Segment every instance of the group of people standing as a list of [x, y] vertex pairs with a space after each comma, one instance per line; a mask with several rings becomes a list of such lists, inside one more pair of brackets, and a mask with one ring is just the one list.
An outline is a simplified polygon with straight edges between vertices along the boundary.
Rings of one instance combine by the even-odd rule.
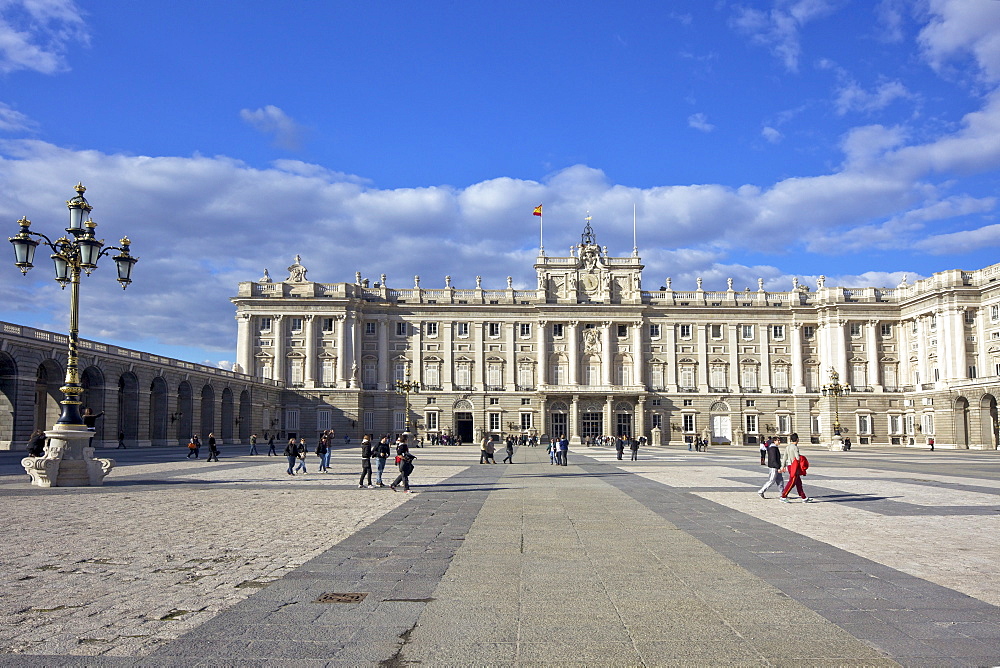
[[[757, 492], [761, 498], [766, 498], [765, 491], [773, 485], [780, 491], [780, 498], [782, 502], [789, 503], [788, 495], [794, 487], [802, 501], [808, 503], [814, 502], [813, 498], [807, 496], [804, 491], [801, 478], [805, 475], [808, 467], [808, 460], [801, 453], [798, 446], [799, 437], [797, 433], [791, 433], [783, 453], [777, 439], [769, 438], [763, 441], [760, 448], [760, 464], [769, 468], [769, 477], [767, 481]], [[789, 480], [784, 484], [783, 477], [784, 472], [788, 474]]]
[[565, 435], [561, 435], [559, 439], [551, 438], [546, 450], [550, 456], [550, 464], [555, 465], [568, 466], [568, 450], [569, 442]]
[[[187, 446], [188, 450], [187, 458], [199, 459], [202, 442], [198, 434], [193, 434], [191, 437]], [[206, 461], [209, 462], [214, 461], [218, 462], [220, 452], [217, 440], [213, 433], [209, 433], [206, 440], [209, 450], [209, 455]]]

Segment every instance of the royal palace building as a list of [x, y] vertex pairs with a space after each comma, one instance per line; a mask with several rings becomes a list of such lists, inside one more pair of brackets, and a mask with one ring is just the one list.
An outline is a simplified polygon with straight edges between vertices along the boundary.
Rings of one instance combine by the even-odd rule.
[[346, 434], [415, 431], [423, 438], [436, 433], [476, 440], [484, 434], [567, 435], [574, 442], [601, 435], [645, 436], [652, 444], [679, 444], [702, 437], [717, 443], [757, 444], [762, 437], [798, 434], [803, 441], [838, 446], [842, 436], [856, 445], [925, 447], [933, 439], [936, 446], [995, 450], [1000, 379], [1000, 264], [974, 271], [951, 270], [893, 288], [848, 288], [828, 286], [821, 275], [814, 290], [795, 281], [788, 292], [768, 292], [760, 279], [754, 289], [714, 291], [674, 291], [669, 278], [656, 290], [643, 290], [640, 255], [613, 257], [598, 242], [588, 221], [579, 245], [561, 258], [538, 253], [536, 289], [498, 289], [453, 287], [448, 276], [442, 288], [424, 288], [418, 275], [409, 289], [389, 288], [384, 274], [375, 282], [357, 275], [353, 283], [315, 283], [297, 256], [285, 281], [242, 282], [234, 301], [238, 323], [237, 370], [283, 386], [283, 431], [310, 434], [331, 428]]

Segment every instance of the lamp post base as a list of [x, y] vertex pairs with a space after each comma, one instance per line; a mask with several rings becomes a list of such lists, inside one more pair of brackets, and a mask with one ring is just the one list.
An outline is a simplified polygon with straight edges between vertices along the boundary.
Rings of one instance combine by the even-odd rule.
[[835, 435], [829, 444], [829, 450], [834, 451], [842, 451], [845, 449], [844, 446], [843, 437], [840, 435]]
[[114, 459], [94, 458], [94, 449], [90, 444], [95, 433], [83, 427], [57, 424], [52, 430], [45, 432], [48, 442], [44, 455], [40, 457], [27, 457], [22, 460], [22, 465], [31, 478], [31, 485], [49, 487], [101, 486], [104, 479], [115, 465]]

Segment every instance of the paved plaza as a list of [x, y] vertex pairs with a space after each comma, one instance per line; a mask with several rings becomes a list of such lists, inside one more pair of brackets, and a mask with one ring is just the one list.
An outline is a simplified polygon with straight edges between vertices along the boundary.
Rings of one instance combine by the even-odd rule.
[[245, 446], [224, 446], [220, 463], [184, 459], [186, 449], [102, 450], [120, 462], [101, 488], [32, 488], [18, 465], [20, 453], [0, 453], [0, 492], [5, 517], [0, 530], [0, 666], [320, 666], [489, 665], [752, 666], [1000, 666], [1000, 452], [865, 449], [834, 453], [804, 446], [812, 465], [803, 483], [817, 504], [780, 503], [772, 490], [762, 500], [755, 492], [767, 477], [755, 448], [712, 447], [705, 454], [676, 448], [643, 448], [637, 462], [618, 461], [612, 448], [575, 448], [566, 467], [551, 466], [543, 448], [520, 447], [513, 465], [478, 465], [478, 447], [431, 447], [418, 450], [412, 495], [358, 487], [359, 448], [335, 450], [331, 474], [316, 473], [317, 457], [309, 456], [309, 474], [288, 477], [284, 457], [247, 456]]

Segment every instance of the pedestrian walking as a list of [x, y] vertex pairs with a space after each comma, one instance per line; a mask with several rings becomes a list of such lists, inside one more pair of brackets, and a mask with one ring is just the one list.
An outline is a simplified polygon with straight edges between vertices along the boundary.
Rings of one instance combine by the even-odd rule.
[[294, 438], [290, 438], [285, 448], [283, 453], [287, 460], [288, 465], [287, 470], [287, 474], [293, 476], [295, 475], [293, 468], [294, 468], [298, 459], [298, 446]]
[[404, 434], [397, 445], [397, 459], [400, 473], [390, 487], [395, 492], [397, 487], [401, 482], [403, 484], [404, 492], [409, 493], [409, 476], [412, 472], [414, 467], [413, 462], [415, 458], [410, 452], [406, 442], [407, 437]]
[[249, 455], [258, 455], [257, 446], [257, 434], [252, 434], [249, 440], [250, 444], [250, 448]]
[[195, 433], [191, 438], [188, 445], [189, 452], [186, 458], [191, 458], [198, 459], [201, 445], [200, 437]]
[[268, 445], [269, 449], [268, 452], [268, 456], [277, 456], [275, 445], [275, 436], [271, 435], [268, 439]]
[[789, 442], [786, 446], [782, 463], [782, 471], [787, 471], [789, 479], [784, 488], [780, 497], [782, 502], [789, 503], [788, 495], [794, 485], [803, 502], [810, 503], [815, 501], [811, 497], [807, 497], [803, 489], [801, 478], [806, 472], [808, 461], [800, 452], [798, 446], [798, 434], [794, 433], [789, 436]]
[[219, 462], [218, 454], [219, 456], [219, 451], [216, 439], [214, 436], [214, 433], [209, 433], [207, 439], [209, 451], [209, 455], [206, 461], [209, 462], [213, 461]]
[[487, 463], [487, 445], [492, 437], [484, 436], [481, 441], [481, 451], [480, 464], [484, 464]]
[[383, 480], [383, 473], [387, 459], [390, 454], [390, 448], [387, 436], [383, 436], [375, 448], [374, 455], [376, 459], [376, 479], [375, 483], [377, 487], [384, 487]]
[[779, 445], [776, 440], [768, 439], [763, 442], [761, 449], [761, 465], [767, 466], [769, 470], [769, 476], [767, 481], [758, 491], [758, 495], [762, 498], [766, 498], [765, 491], [773, 485], [780, 491], [783, 489], [784, 480], [780, 469], [782, 468], [782, 457]]
[[[307, 448], [305, 439], [304, 437], [299, 439], [297, 447], [298, 462], [295, 471], [301, 470], [304, 475], [308, 473], [306, 466]], [[294, 438], [290, 440], [294, 442]]]
[[326, 456], [329, 450], [326, 438], [322, 437], [318, 440], [315, 453], [319, 458], [319, 472], [323, 473], [327, 473], [326, 460]]
[[362, 460], [362, 469], [359, 481], [359, 488], [365, 488], [365, 480], [367, 475], [367, 488], [373, 488], [372, 479], [372, 470], [371, 461], [372, 451], [371, 434], [367, 434], [363, 437], [361, 450]]
[[485, 448], [486, 454], [486, 462], [489, 463], [495, 464], [495, 441], [493, 436], [490, 436]]
[[629, 438], [629, 445], [631, 453], [631, 461], [637, 461], [638, 457], [637, 457], [640, 444], [639, 439], [635, 439]]
[[118, 436], [118, 443], [117, 448], [122, 449], [127, 449], [125, 443], [125, 435], [123, 431], [119, 431]]
[[622, 460], [625, 446], [624, 436], [619, 436], [616, 440], [615, 446], [617, 458], [617, 460]]
[[514, 450], [514, 445], [512, 436], [507, 438], [505, 445], [506, 456], [503, 460], [503, 463], [513, 463], [512, 458]]

